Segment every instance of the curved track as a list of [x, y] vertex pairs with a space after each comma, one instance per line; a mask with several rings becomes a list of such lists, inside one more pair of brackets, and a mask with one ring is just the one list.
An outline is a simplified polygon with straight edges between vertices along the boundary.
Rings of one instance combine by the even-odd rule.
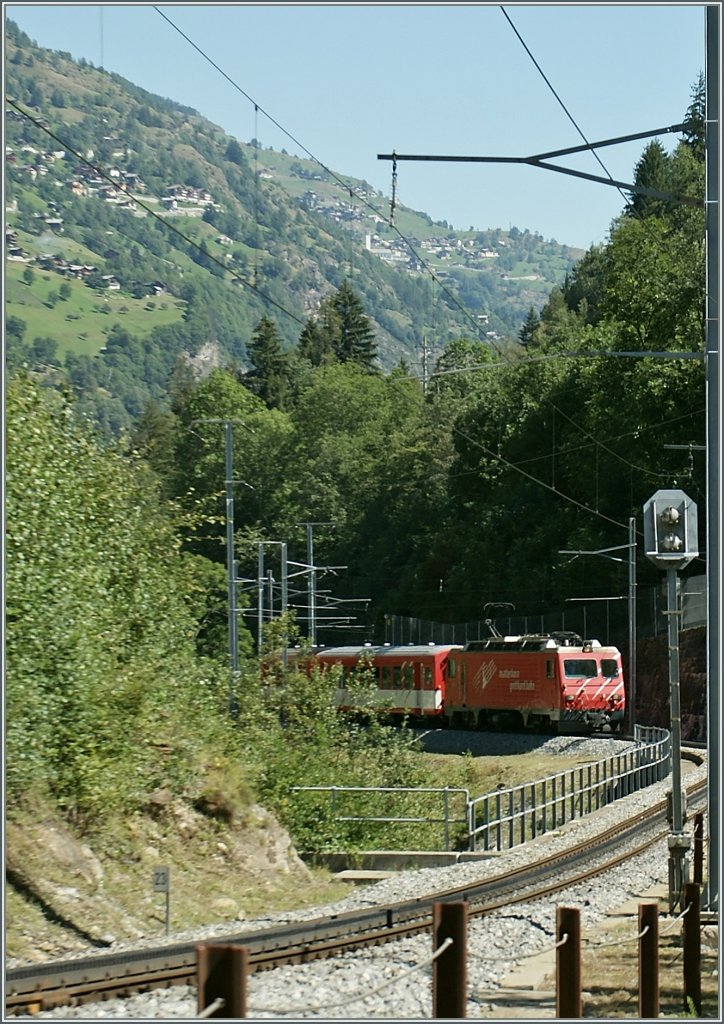
[[[468, 903], [470, 916], [482, 915], [512, 904], [546, 898], [593, 877], [638, 854], [667, 835], [666, 804], [663, 800], [634, 821], [621, 823], [587, 841], [556, 855], [547, 855], [535, 863], [472, 885], [440, 891], [400, 903], [253, 931], [240, 932], [224, 936], [223, 943], [247, 946], [251, 972], [333, 955], [367, 945], [380, 944], [431, 928], [433, 904], [463, 900]], [[6, 974], [6, 1012], [26, 1013], [70, 1003], [78, 1004], [174, 984], [194, 984], [196, 980], [196, 954], [198, 942], [161, 946], [146, 950], [103, 954], [12, 969]], [[691, 807], [705, 798], [705, 784], [701, 782], [687, 790]]]

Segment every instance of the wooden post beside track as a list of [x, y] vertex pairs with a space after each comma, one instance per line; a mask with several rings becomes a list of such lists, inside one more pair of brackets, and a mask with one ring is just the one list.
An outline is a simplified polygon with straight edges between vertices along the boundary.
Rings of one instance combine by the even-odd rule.
[[687, 883], [684, 888], [682, 907], [684, 912], [683, 923], [684, 992], [684, 1012], [689, 1015], [693, 1007], [697, 1016], [701, 1016], [702, 1001], [701, 986], [701, 940], [700, 895], [699, 885]]
[[698, 812], [695, 816], [694, 820], [693, 841], [693, 882], [699, 886], [703, 883], [704, 840], [704, 816], [702, 812]]
[[200, 1014], [215, 1001], [219, 1000], [220, 1006], [208, 1015], [210, 1018], [241, 1019], [246, 1017], [247, 992], [248, 984], [249, 951], [246, 946], [236, 945], [212, 945], [198, 944], [197, 949], [197, 1009]]
[[556, 1017], [578, 1019], [582, 1017], [581, 978], [581, 943], [580, 910], [576, 908], [557, 907], [556, 920], [556, 958], [557, 970], [556, 993]]
[[659, 912], [658, 903], [641, 903], [638, 909], [639, 939], [639, 1016], [644, 1019], [659, 1018]]
[[452, 939], [451, 945], [433, 960], [433, 1018], [461, 1019], [466, 1017], [467, 1003], [467, 928], [468, 906], [465, 901], [448, 903], [434, 903], [433, 908], [433, 954], [437, 951], [448, 938]]

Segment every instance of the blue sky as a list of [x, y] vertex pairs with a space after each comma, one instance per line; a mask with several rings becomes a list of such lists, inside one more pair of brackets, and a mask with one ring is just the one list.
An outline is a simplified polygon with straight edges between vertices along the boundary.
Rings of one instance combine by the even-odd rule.
[[[4, 13], [42, 46], [65, 51], [118, 73], [150, 91], [192, 107], [243, 142], [257, 136], [263, 146], [305, 155], [305, 149], [334, 171], [363, 179], [390, 196], [392, 163], [376, 159], [379, 153], [523, 156], [581, 144], [580, 135], [497, 4], [204, 4], [161, 5], [160, 9], [252, 99], [245, 98], [149, 4], [76, 5], [31, 3], [3, 5]], [[704, 70], [705, 12], [700, 4], [545, 4], [506, 4], [505, 11], [579, 129], [590, 142], [663, 127], [683, 121], [698, 74]], [[396, 194], [401, 202], [461, 229], [517, 226], [583, 249], [602, 241], [625, 202], [616, 189], [536, 168], [501, 165], [399, 162]], [[641, 141], [598, 150], [611, 177], [628, 182], [645, 143]], [[604, 174], [593, 155], [584, 153], [558, 162], [590, 173]], [[678, 137], [665, 135], [660, 139], [669, 150]]]

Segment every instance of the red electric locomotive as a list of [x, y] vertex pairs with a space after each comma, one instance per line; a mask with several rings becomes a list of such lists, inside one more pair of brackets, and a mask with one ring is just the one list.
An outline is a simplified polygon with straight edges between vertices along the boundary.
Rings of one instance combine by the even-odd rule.
[[372, 646], [331, 648], [318, 651], [314, 659], [321, 664], [340, 664], [344, 672], [336, 694], [338, 707], [348, 709], [355, 703], [344, 681], [364, 658], [376, 676], [378, 701], [390, 714], [467, 727], [553, 730], [563, 733], [583, 733], [599, 730], [620, 731], [625, 712], [624, 682], [620, 651], [595, 640], [585, 641], [573, 634], [496, 636], [459, 645]]
[[596, 640], [584, 641], [572, 634], [495, 637], [471, 642], [449, 663], [445, 705], [461, 721], [475, 726], [542, 729], [553, 728], [561, 733], [583, 733], [598, 730], [620, 731], [625, 711], [624, 680], [620, 653], [616, 647], [603, 646]]

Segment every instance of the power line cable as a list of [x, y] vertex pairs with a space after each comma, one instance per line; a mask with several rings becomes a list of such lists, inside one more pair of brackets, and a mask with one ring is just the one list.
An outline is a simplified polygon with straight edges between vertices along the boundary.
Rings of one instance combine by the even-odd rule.
[[[616, 525], [623, 525], [580, 502], [530, 474], [481, 443], [471, 438], [457, 426], [452, 426], [455, 432], [494, 458], [520, 473], [563, 499]], [[6, 98], [6, 102], [98, 174], [118, 191], [126, 193], [118, 184], [99, 167], [73, 149], [51, 130], [10, 98]], [[303, 327], [304, 322], [242, 277], [229, 269], [207, 251], [207, 256], [222, 269], [259, 294], [261, 298], [288, 315]], [[163, 218], [149, 206], [134, 197], [134, 201], [150, 215], [180, 237], [188, 244], [202, 252], [201, 246]], [[487, 364], [464, 369], [487, 369], [497, 365], [514, 366], [513, 360], [501, 352], [501, 364]], [[560, 354], [564, 359], [567, 354]]]
[[[518, 39], [543, 79], [590, 152], [591, 152], [611, 183], [615, 185], [630, 213], [644, 226], [644, 230], [648, 232], [651, 239], [651, 233], [646, 219], [636, 208], [633, 202], [628, 197], [623, 189], [617, 184], [599, 156], [596, 150], [589, 141], [544, 72], [504, 7], [501, 4], [500, 9]], [[547, 165], [551, 167], [556, 165]]]
[[567, 502], [618, 527], [627, 528], [629, 524], [624, 524], [609, 517], [559, 490], [555, 487], [529, 473], [492, 450], [482, 443], [472, 438], [464, 431], [453, 424], [452, 428], [455, 433], [462, 437], [470, 444], [479, 448], [494, 459], [550, 492]]
[[[642, 427], [607, 439], [603, 442], [597, 441], [590, 433], [586, 432], [591, 440], [585, 443], [570, 446], [556, 450], [556, 456], [563, 456], [580, 452], [595, 445], [600, 445], [630, 468], [651, 475], [657, 475], [652, 470], [635, 465], [605, 446], [609, 443], [633, 437], [644, 431], [658, 430], [671, 424], [680, 422], [681, 420], [704, 414], [706, 409], [698, 409], [685, 414]], [[516, 465], [524, 466], [550, 459], [550, 452], [545, 454], [517, 461]], [[471, 475], [478, 470], [471, 470], [463, 473], [454, 474], [455, 478]], [[576, 426], [580, 426], [572, 420], [570, 421]]]
[[[265, 302], [282, 312], [304, 328], [305, 322], [296, 315], [237, 272], [231, 269], [174, 225], [160, 215], [150, 206], [134, 195], [132, 200], [135, 204], [197, 251], [203, 254], [226, 273], [253, 291]], [[6, 96], [6, 102], [33, 124], [101, 177], [117, 191], [127, 197], [127, 193], [123, 187], [106, 173], [101, 167], [79, 153], [41, 121], [25, 110], [17, 102]], [[135, 243], [152, 252], [140, 240]]]
[[[351, 194], [349, 186], [345, 183], [319, 160], [262, 108], [240, 87], [202, 50], [161, 11], [154, 7], [161, 16], [187, 40], [216, 70], [251, 102], [255, 104], [255, 112], [261, 110], [276, 126], [298, 145], [336, 181]], [[616, 525], [624, 526], [561, 492], [523, 470], [503, 457], [493, 452], [480, 442], [476, 442], [454, 425], [454, 430], [471, 443], [476, 445], [493, 457], [566, 500]], [[276, 301], [265, 295], [257, 287], [226, 267], [223, 263], [207, 252], [207, 257], [224, 271], [229, 273], [243, 284], [257, 292], [261, 298], [286, 314], [304, 327], [304, 322]], [[394, 228], [399, 237], [405, 242], [432, 276], [433, 281], [439, 285], [471, 322], [476, 332], [480, 332], [480, 326], [473, 321], [470, 313], [457, 300], [439, 281], [434, 272], [416, 253], [413, 247], [397, 228]], [[546, 77], [504, 9], [500, 8], [538, 69], [581, 136], [588, 146], [588, 142]], [[143, 209], [192, 246], [200, 251], [201, 247], [172, 224], [170, 224], [149, 207], [134, 197], [134, 201]], [[60, 138], [11, 100], [7, 100], [13, 107], [62, 145], [66, 145]], [[118, 191], [124, 191], [99, 168], [67, 145], [66, 149], [97, 172]], [[497, 346], [492, 345], [505, 365], [514, 365], [508, 354], [500, 351]], [[373, 205], [362, 199], [363, 204], [379, 216], [379, 212]], [[598, 157], [597, 158], [608, 175], [607, 170]], [[610, 453], [616, 455], [615, 451]]]
[[[500, 9], [518, 39], [548, 87], [554, 96], [578, 134], [588, 148], [592, 145], [589, 141], [546, 75], [509, 15], [504, 6], [500, 5]], [[611, 182], [615, 181], [602, 161], [595, 149], [591, 149], [592, 154]], [[638, 215], [631, 201], [620, 187], [616, 186], [619, 193], [628, 207]]]
[[[327, 173], [336, 184], [351, 194], [350, 186], [307, 148], [304, 144], [285, 128], [261, 106], [240, 86], [197, 44], [162, 11], [154, 4], [154, 10], [192, 46], [196, 52], [217, 70], [228, 83], [242, 95], [276, 127]], [[464, 307], [457, 297], [440, 280], [434, 271], [420, 255], [411, 242], [391, 221], [391, 228], [407, 247], [412, 255], [428, 273], [454, 306], [468, 319], [478, 335], [482, 332], [480, 326], [475, 320], [469, 310]], [[374, 214], [384, 220], [382, 212], [364, 197], [357, 195], [357, 200]], [[502, 356], [501, 350], [486, 336], [484, 340]]]
[[[606, 442], [598, 440], [588, 431], [584, 429], [583, 433], [587, 435], [591, 440], [592, 444], [611, 455], [629, 468], [645, 474], [653, 478], [670, 479], [670, 473], [659, 473], [633, 463], [629, 460], [620, 455], [608, 446]], [[574, 420], [561, 410], [557, 405], [552, 406], [562, 417], [579, 430], [581, 430], [580, 424]]]

